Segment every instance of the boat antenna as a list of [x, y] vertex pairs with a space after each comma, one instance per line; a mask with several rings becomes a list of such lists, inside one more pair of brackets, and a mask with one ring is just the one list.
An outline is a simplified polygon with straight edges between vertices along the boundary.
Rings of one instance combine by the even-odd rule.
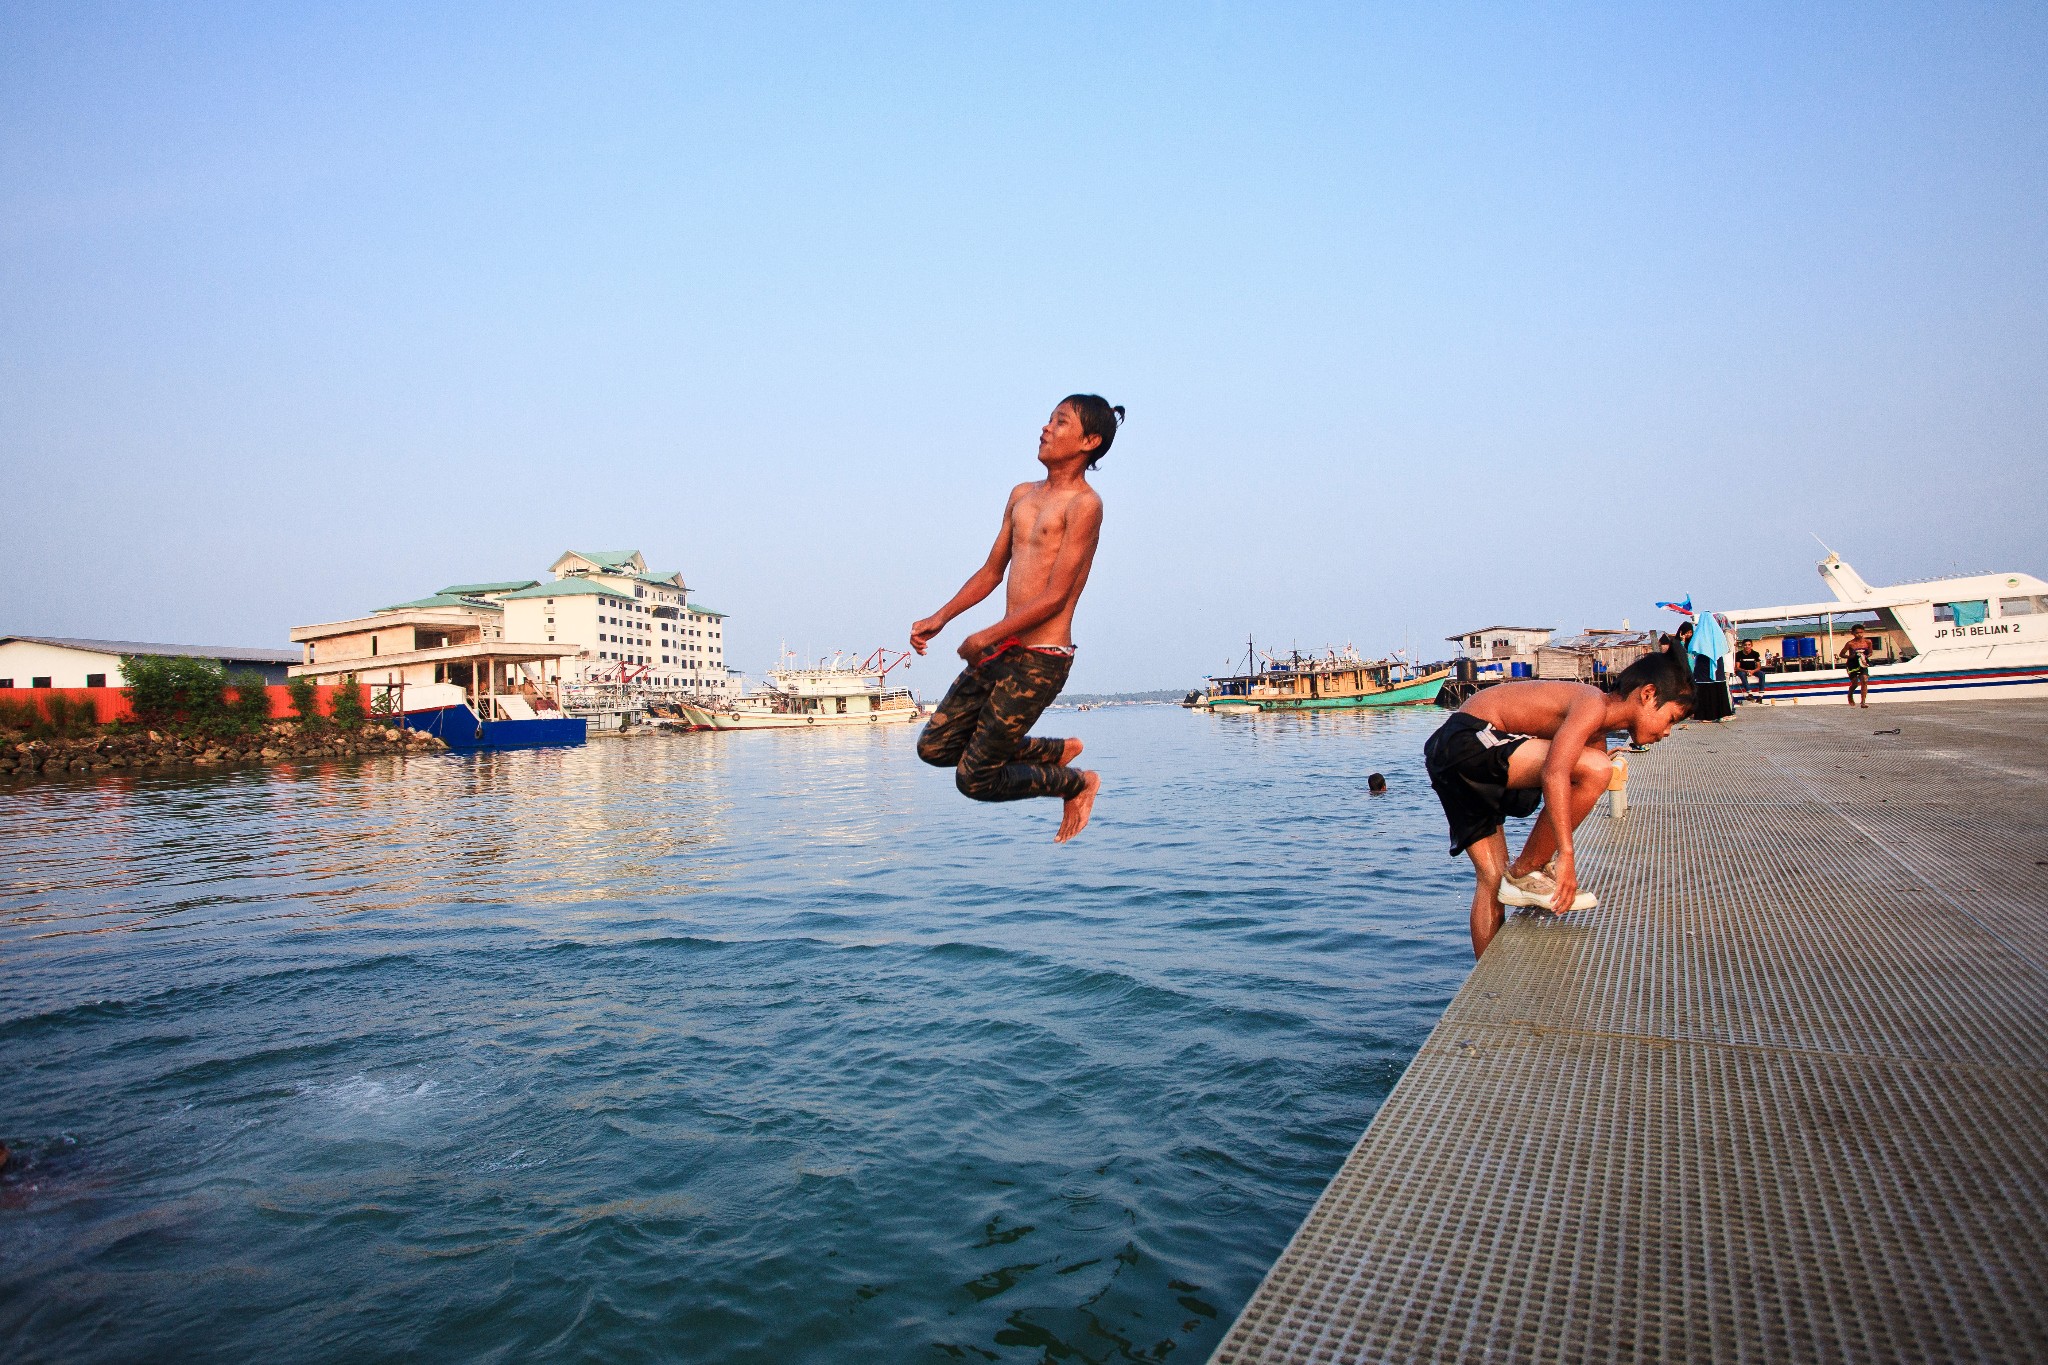
[[1831, 555], [1836, 555], [1836, 552], [1815, 532], [1810, 531], [1809, 534]]

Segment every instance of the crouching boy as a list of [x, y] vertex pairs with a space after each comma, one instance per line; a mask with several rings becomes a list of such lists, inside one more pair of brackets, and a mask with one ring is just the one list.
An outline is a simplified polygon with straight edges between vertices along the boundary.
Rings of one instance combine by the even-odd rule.
[[[1467, 852], [1475, 866], [1476, 886], [1470, 913], [1474, 957], [1482, 954], [1504, 919], [1504, 904], [1562, 912], [1592, 908], [1598, 900], [1578, 890], [1572, 835], [1606, 789], [1611, 768], [1604, 737], [1624, 728], [1639, 746], [1660, 741], [1693, 707], [1693, 686], [1688, 670], [1670, 652], [1643, 657], [1622, 672], [1610, 693], [1586, 684], [1552, 681], [1508, 682], [1482, 690], [1448, 718], [1423, 746], [1428, 774], [1449, 821], [1452, 855]], [[1535, 814], [1540, 804], [1543, 812], [1512, 865], [1508, 862], [1503, 817]]]

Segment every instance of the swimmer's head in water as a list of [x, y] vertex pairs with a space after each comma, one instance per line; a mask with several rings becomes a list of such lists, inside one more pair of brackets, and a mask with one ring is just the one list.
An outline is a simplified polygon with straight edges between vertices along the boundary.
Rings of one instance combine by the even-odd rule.
[[1369, 775], [1368, 780], [1369, 791], [1374, 794], [1383, 794], [1387, 788], [1387, 782], [1383, 774], [1375, 772]]
[[1070, 450], [1084, 452], [1087, 457], [1086, 467], [1092, 471], [1109, 450], [1124, 417], [1124, 407], [1110, 405], [1100, 395], [1076, 394], [1062, 400], [1041, 432], [1040, 457], [1043, 461], [1050, 454], [1056, 458]]

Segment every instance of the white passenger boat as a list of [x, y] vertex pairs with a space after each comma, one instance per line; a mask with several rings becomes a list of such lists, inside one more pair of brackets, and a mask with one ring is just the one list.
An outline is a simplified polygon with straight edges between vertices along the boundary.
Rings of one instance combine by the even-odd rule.
[[1764, 701], [1775, 704], [1844, 703], [1849, 676], [1836, 657], [1843, 643], [1857, 624], [1879, 643], [1869, 675], [1869, 701], [2048, 696], [2048, 583], [2025, 573], [1991, 573], [1873, 588], [1832, 551], [1817, 567], [1833, 601], [1727, 611], [1720, 618], [1765, 655]]
[[400, 684], [372, 684], [377, 712], [394, 718], [404, 727], [436, 735], [452, 749], [517, 748], [583, 744], [588, 731], [584, 718], [565, 716], [553, 700], [534, 691], [489, 692], [491, 678], [485, 677], [483, 687], [469, 688], [450, 683]]
[[768, 672], [763, 688], [718, 706], [694, 705], [684, 707], [685, 714], [718, 730], [744, 730], [862, 726], [919, 721], [926, 712], [909, 689], [887, 685], [888, 673], [907, 664], [909, 654], [879, 649], [864, 660], [837, 654], [812, 666], [800, 666], [786, 653], [781, 666]]

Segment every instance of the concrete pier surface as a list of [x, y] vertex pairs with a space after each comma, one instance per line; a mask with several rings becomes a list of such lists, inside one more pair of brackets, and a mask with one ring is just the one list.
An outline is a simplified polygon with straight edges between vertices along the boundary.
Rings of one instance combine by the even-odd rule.
[[1352, 1361], [2048, 1360], [2048, 701], [1740, 710], [1728, 723], [1690, 725], [1632, 763], [1628, 815], [1595, 811], [1580, 834], [1581, 879], [1602, 897], [1601, 909], [1552, 921], [1517, 915], [1497, 938], [1213, 1358], [1222, 1365]]

